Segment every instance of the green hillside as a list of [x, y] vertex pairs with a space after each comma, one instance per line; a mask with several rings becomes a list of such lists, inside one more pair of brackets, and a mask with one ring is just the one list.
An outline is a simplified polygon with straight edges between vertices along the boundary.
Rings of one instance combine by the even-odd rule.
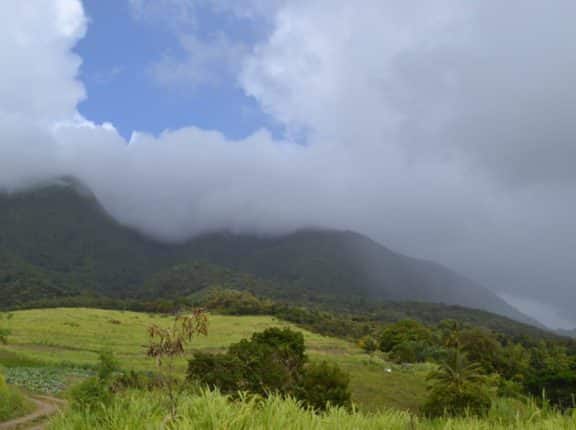
[[[154, 283], [179, 266], [203, 262], [252, 278], [252, 284], [259, 283], [258, 292], [299, 302], [306, 301], [340, 304], [355, 302], [361, 305], [376, 301], [411, 301], [455, 304], [483, 309], [530, 323], [535, 323], [487, 290], [439, 265], [402, 256], [361, 235], [350, 232], [308, 230], [277, 237], [216, 233], [202, 236], [182, 244], [160, 243], [118, 224], [101, 210], [94, 198], [69, 186], [61, 184], [18, 194], [0, 194], [0, 302], [2, 307], [20, 306], [35, 300], [85, 293], [124, 298], [144, 296], [154, 291]], [[170, 291], [155, 290], [158, 295], [170, 295]]]
[[[146, 357], [147, 327], [153, 323], [165, 326], [171, 323], [171, 318], [140, 313], [89, 309], [46, 309], [14, 312], [12, 318], [4, 325], [12, 331], [9, 344], [0, 348], [0, 365], [17, 367], [23, 362], [27, 365], [60, 366], [64, 361], [70, 365], [95, 365], [99, 351], [106, 348], [115, 351], [123, 367], [131, 369], [153, 370], [155, 365], [153, 360]], [[211, 315], [209, 321], [209, 332], [207, 337], [199, 337], [193, 341], [192, 349], [200, 351], [222, 351], [231, 344], [269, 327], [290, 327], [303, 333], [310, 357], [314, 359], [325, 359], [336, 362], [350, 373], [353, 398], [363, 410], [374, 410], [389, 407], [403, 409], [417, 409], [424, 399], [426, 383], [425, 376], [429, 369], [427, 364], [413, 366], [409, 369], [368, 356], [352, 343], [339, 339], [318, 335], [268, 316], [233, 316]], [[185, 360], [181, 360], [180, 368], [183, 375], [185, 367]], [[392, 368], [392, 373], [385, 372], [384, 368]]]

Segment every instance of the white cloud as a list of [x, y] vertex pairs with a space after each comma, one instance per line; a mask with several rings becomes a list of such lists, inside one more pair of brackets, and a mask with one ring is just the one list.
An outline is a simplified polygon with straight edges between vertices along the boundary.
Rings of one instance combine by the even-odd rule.
[[1, 4], [0, 24], [3, 36], [0, 40], [0, 51], [2, 55], [0, 86], [0, 114], [6, 116], [19, 116], [33, 120], [43, 120], [50, 121], [68, 117], [75, 111], [78, 101], [84, 97], [84, 90], [81, 83], [76, 80], [80, 58], [70, 51], [85, 30], [85, 21], [79, 0], [38, 0], [33, 3], [14, 0], [6, 0]]
[[[254, 0], [244, 19], [265, 19], [273, 31], [245, 60], [240, 83], [276, 119], [307, 136], [305, 145], [274, 141], [265, 130], [238, 141], [229, 141], [222, 134], [191, 127], [165, 132], [156, 137], [136, 133], [128, 143], [109, 125], [98, 125], [78, 117], [76, 107], [85, 92], [76, 78], [80, 60], [71, 50], [84, 31], [85, 23], [78, 0], [38, 0], [32, 8], [29, 3], [13, 0], [2, 3], [0, 57], [6, 60], [0, 78], [0, 187], [10, 188], [62, 174], [73, 174], [85, 182], [114, 216], [121, 221], [158, 237], [175, 240], [213, 229], [276, 232], [309, 225], [356, 229], [409, 253], [443, 261], [472, 274], [495, 288], [523, 291], [521, 296], [550, 296], [548, 301], [559, 307], [576, 301], [574, 288], [576, 196], [569, 170], [575, 135], [573, 116], [575, 56], [564, 36], [572, 35], [573, 2], [561, 0], [542, 9], [538, 1], [483, 2], [477, 5], [463, 0], [429, 2], [365, 0], [354, 4], [343, 0], [276, 1], [270, 10]], [[164, 74], [197, 83], [205, 79], [203, 67], [218, 68], [236, 54], [223, 42], [212, 42], [219, 54], [208, 52], [192, 37], [192, 52], [200, 55], [181, 64], [165, 63]], [[242, 14], [229, 1], [220, 5], [225, 13]], [[538, 35], [530, 44], [526, 44], [525, 35]], [[188, 25], [196, 25], [192, 8]], [[176, 12], [180, 3], [170, 0]]]

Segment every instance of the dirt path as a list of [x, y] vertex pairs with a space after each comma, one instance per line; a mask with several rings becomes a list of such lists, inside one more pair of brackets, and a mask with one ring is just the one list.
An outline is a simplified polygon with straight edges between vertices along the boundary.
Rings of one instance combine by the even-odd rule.
[[35, 411], [25, 416], [6, 422], [0, 423], [0, 430], [43, 430], [48, 419], [66, 406], [66, 402], [63, 400], [46, 396], [35, 396], [30, 398], [37, 406]]

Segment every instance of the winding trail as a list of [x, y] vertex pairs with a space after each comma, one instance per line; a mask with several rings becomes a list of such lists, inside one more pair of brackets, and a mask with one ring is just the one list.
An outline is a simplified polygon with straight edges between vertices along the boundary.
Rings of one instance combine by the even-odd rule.
[[34, 396], [29, 399], [38, 406], [32, 413], [9, 421], [0, 423], [0, 430], [43, 430], [50, 417], [56, 414], [66, 406], [66, 402], [64, 400], [47, 396]]

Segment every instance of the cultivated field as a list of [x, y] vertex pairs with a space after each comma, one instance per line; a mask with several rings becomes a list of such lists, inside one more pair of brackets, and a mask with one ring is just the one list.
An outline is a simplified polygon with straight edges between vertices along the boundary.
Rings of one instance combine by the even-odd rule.
[[[154, 363], [144, 355], [147, 338], [146, 329], [150, 324], [167, 325], [172, 323], [170, 317], [131, 312], [72, 308], [56, 309], [16, 311], [6, 325], [12, 332], [7, 346], [0, 347], [0, 365], [31, 367], [41, 365], [56, 368], [66, 365], [90, 365], [96, 362], [98, 352], [103, 349], [109, 349], [115, 352], [123, 367], [130, 369], [153, 369]], [[266, 316], [231, 316], [210, 315], [208, 336], [193, 340], [193, 349], [205, 351], [221, 351], [232, 343], [248, 337], [253, 333], [273, 326], [288, 327], [299, 330], [304, 334], [310, 359], [325, 359], [335, 361], [350, 373], [353, 400], [361, 410], [371, 411], [388, 408], [416, 410], [421, 404], [426, 394], [425, 376], [429, 369], [428, 365], [418, 365], [406, 368], [386, 363], [377, 358], [371, 358], [350, 342], [323, 336], [300, 329], [291, 324]], [[183, 374], [186, 364], [184, 359], [179, 366]]]

